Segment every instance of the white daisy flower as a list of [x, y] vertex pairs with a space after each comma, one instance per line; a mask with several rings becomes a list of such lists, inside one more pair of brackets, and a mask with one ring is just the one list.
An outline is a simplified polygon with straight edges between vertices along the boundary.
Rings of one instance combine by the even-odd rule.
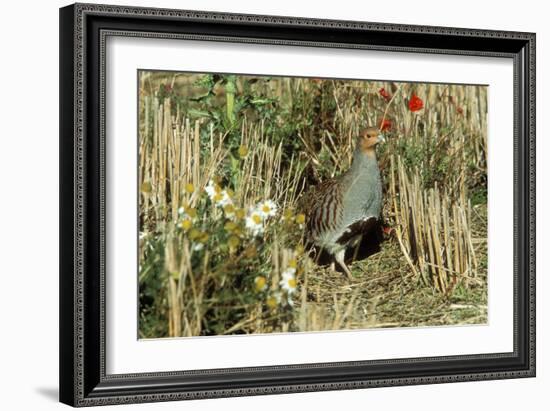
[[228, 190], [222, 188], [217, 184], [210, 180], [206, 186], [205, 190], [208, 195], [210, 200], [214, 202], [216, 206], [224, 207], [228, 205], [232, 205], [233, 201], [230, 194]]
[[192, 248], [193, 251], [199, 251], [203, 249], [204, 248], [204, 244], [202, 243], [195, 243]]
[[276, 215], [278, 209], [277, 205], [274, 201], [270, 200], [267, 200], [262, 202], [258, 203], [257, 208], [258, 212], [265, 218], [272, 217]]
[[211, 200], [217, 193], [217, 189], [220, 187], [215, 184], [213, 180], [209, 180], [208, 184], [205, 186], [205, 190]]
[[233, 203], [232, 199], [228, 193], [227, 190], [222, 190], [221, 193], [215, 195], [213, 198], [217, 206], [224, 207], [228, 205], [232, 205]]
[[281, 302], [282, 297], [280, 292], [275, 292], [268, 297], [266, 301], [267, 306], [272, 309], [275, 309]]
[[231, 218], [235, 217], [235, 208], [233, 204], [229, 204], [223, 207], [226, 218], [233, 219]]
[[290, 268], [285, 270], [282, 274], [282, 278], [279, 284], [283, 290], [285, 290], [287, 293], [289, 295], [295, 292], [297, 284], [295, 276], [295, 269]]
[[287, 296], [287, 304], [292, 307], [294, 306], [294, 300], [292, 298], [290, 293], [288, 293]]
[[253, 234], [251, 235], [257, 236], [263, 234], [264, 228], [263, 219], [260, 213], [256, 211], [252, 211], [246, 218], [245, 223], [246, 228]]
[[198, 216], [196, 208], [191, 207], [186, 204], [178, 209], [179, 221], [174, 222], [181, 227], [182, 223], [185, 226], [181, 228], [189, 229], [191, 223], [197, 220]]

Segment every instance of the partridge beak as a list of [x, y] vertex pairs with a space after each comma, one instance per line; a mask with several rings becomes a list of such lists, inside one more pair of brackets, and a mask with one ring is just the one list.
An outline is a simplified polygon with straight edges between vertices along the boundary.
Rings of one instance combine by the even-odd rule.
[[377, 141], [379, 143], [385, 143], [386, 141], [385, 137], [381, 132], [378, 136]]

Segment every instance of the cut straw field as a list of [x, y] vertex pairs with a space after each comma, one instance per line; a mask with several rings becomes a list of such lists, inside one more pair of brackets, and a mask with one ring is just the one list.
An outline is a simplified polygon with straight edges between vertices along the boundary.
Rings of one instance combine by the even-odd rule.
[[[477, 86], [224, 75], [141, 71], [139, 81], [139, 332], [141, 338], [442, 325], [486, 323], [487, 315], [487, 87]], [[303, 236], [308, 210], [301, 208], [303, 198], [311, 187], [348, 169], [358, 132], [368, 125], [381, 128], [388, 142], [376, 152], [383, 177], [383, 240], [379, 250], [365, 259], [357, 258], [350, 263], [353, 281], [312, 259]]]

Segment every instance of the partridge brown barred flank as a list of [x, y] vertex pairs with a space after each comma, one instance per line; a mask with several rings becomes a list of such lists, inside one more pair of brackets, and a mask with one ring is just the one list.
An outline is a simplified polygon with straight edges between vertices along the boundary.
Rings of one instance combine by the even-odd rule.
[[382, 185], [380, 172], [375, 152], [375, 148], [378, 143], [385, 141], [383, 136], [377, 128], [369, 127], [360, 133], [356, 145], [351, 166], [348, 170], [339, 176], [321, 183], [306, 197], [304, 206], [307, 219], [306, 224], [306, 236], [310, 242], [329, 253], [342, 268], [351, 281], [352, 274], [344, 261], [345, 252], [347, 248], [356, 246], [361, 240], [362, 236], [378, 224], [382, 205]]

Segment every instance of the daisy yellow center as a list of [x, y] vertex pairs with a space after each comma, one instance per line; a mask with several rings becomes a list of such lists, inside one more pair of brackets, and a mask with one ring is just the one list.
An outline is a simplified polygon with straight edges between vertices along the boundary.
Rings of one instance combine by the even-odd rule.
[[201, 236], [201, 232], [198, 230], [194, 228], [189, 232], [189, 238], [192, 240], [194, 240]]
[[237, 224], [235, 222], [229, 221], [224, 225], [225, 230], [228, 231], [232, 231], [236, 229], [237, 228]]
[[221, 188], [220, 186], [216, 184], [214, 187], [214, 189], [215, 193], [220, 194], [221, 194], [222, 189]]
[[231, 204], [227, 204], [229, 205], [224, 206], [224, 209], [226, 213], [234, 213], [235, 211], [235, 207]]
[[186, 219], [181, 222], [181, 226], [184, 230], [188, 230], [192, 227], [192, 223], [191, 220], [187, 219]]
[[274, 308], [277, 306], [277, 301], [275, 297], [271, 296], [266, 301], [266, 303], [268, 307], [273, 309]]
[[240, 241], [238, 237], [234, 235], [233, 235], [228, 239], [228, 243], [230, 247], [234, 248], [238, 246]]
[[192, 193], [193, 193], [195, 189], [193, 184], [191, 183], [187, 183], [185, 187], [186, 192], [191, 194]]
[[298, 214], [296, 217], [296, 222], [299, 224], [303, 224], [305, 221], [305, 215], [303, 214]]
[[245, 157], [247, 156], [249, 151], [247, 147], [245, 145], [241, 145], [238, 150], [238, 153], [240, 157]]
[[296, 280], [294, 278], [290, 278], [287, 282], [288, 286], [291, 288], [296, 288]]
[[190, 207], [186, 207], [185, 210], [186, 214], [190, 217], [192, 218], [196, 218], [197, 214], [197, 212], [195, 208]]
[[252, 217], [253, 222], [256, 224], [260, 224], [261, 222], [262, 221], [260, 216], [256, 214], [255, 213]]
[[215, 193], [214, 200], [214, 201], [219, 202], [223, 199], [223, 197], [221, 193], [217, 193], [216, 195]]
[[256, 277], [255, 281], [256, 287], [257, 290], [260, 291], [265, 287], [266, 283], [266, 278], [262, 276], [258, 276], [260, 277]]
[[292, 259], [288, 262], [288, 266], [291, 268], [295, 268], [294, 269], [297, 267], [297, 263], [296, 259]]
[[245, 210], [241, 209], [237, 209], [235, 212], [236, 217], [240, 219], [243, 219], [245, 216]]
[[271, 210], [270, 206], [268, 205], [263, 205], [262, 210], [265, 213], [269, 213]]

